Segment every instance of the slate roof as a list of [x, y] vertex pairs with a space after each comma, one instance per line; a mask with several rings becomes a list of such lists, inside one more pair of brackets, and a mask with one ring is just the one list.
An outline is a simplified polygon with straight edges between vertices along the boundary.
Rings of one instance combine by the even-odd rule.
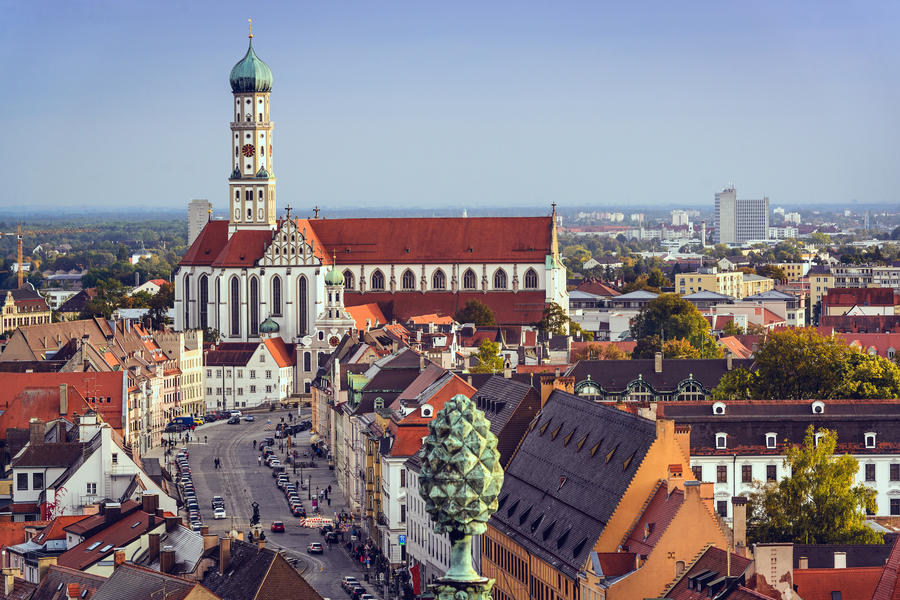
[[[725, 401], [725, 415], [713, 414], [713, 402], [678, 402], [658, 403], [658, 417], [672, 419], [678, 424], [691, 425], [690, 443], [692, 455], [747, 453], [779, 456], [784, 452], [786, 442], [799, 443], [803, 440], [807, 426], [811, 424], [838, 431], [838, 451], [856, 454], [900, 453], [900, 400], [824, 400], [824, 413], [812, 414], [812, 401], [780, 400]], [[876, 447], [866, 449], [864, 433], [876, 432]], [[727, 448], [716, 449], [716, 433], [727, 433]], [[777, 433], [777, 442], [774, 448], [766, 448], [766, 433]]]
[[78, 570], [52, 564], [29, 600], [66, 600], [67, 585], [74, 583], [78, 584], [81, 590], [88, 590], [88, 593], [84, 596], [85, 600], [93, 600], [95, 590], [106, 581], [105, 577], [91, 574]]
[[554, 389], [506, 470], [504, 483], [498, 500], [499, 506], [489, 522], [505, 535], [514, 535], [517, 543], [549, 564], [554, 564], [567, 576], [574, 579], [616, 508], [656, 436], [656, 427], [654, 422]]
[[183, 600], [197, 584], [191, 581], [128, 563], [117, 567], [106, 581], [100, 585], [92, 600], [144, 600], [159, 597], [168, 600]]
[[[171, 546], [175, 553], [175, 568], [174, 573], [190, 573], [194, 571], [203, 553], [203, 538], [201, 534], [195, 532], [183, 525], [178, 525], [171, 530], [163, 532], [160, 537], [160, 547]], [[160, 571], [160, 561], [158, 556], [152, 561], [140, 563], [155, 571]]]
[[807, 557], [809, 568], [832, 568], [834, 561], [834, 552], [846, 552], [846, 567], [882, 567], [888, 559], [896, 542], [900, 537], [897, 533], [887, 533], [884, 537], [885, 544], [813, 544], [793, 544], [793, 565], [795, 569], [799, 568], [799, 557]]
[[499, 437], [512, 415], [532, 388], [530, 385], [511, 379], [507, 379], [500, 375], [493, 375], [480, 386], [472, 397], [478, 407], [483, 410], [490, 423], [490, 431]]
[[77, 460], [89, 445], [84, 443], [44, 443], [35, 445], [29, 443], [11, 462], [12, 468], [37, 467], [67, 467]]
[[[707, 573], [708, 576], [711, 572], [715, 574], [710, 580], [716, 579], [728, 573], [727, 558], [727, 551], [714, 547], [708, 547], [680, 577], [664, 597], [673, 600], [705, 600], [709, 598], [707, 589], [704, 585], [703, 590], [689, 589], [689, 582], [690, 578]], [[731, 554], [731, 571], [733, 577], [744, 573], [752, 561], [742, 556]]]
[[[594, 360], [577, 362], [565, 375], [574, 377], [577, 384], [589, 378], [607, 392], [622, 392], [633, 381], [637, 380], [639, 376], [657, 392], [675, 390], [679, 383], [691, 377], [711, 389], [717, 386], [721, 378], [728, 371], [726, 359], [663, 359], [661, 373], [655, 372], [655, 359], [626, 359], [624, 360]], [[752, 367], [753, 359], [733, 359], [733, 369]]]
[[205, 363], [206, 367], [234, 366], [245, 366], [249, 361], [259, 346], [258, 342], [228, 342], [218, 344], [212, 349], [205, 352]]
[[89, 301], [96, 297], [96, 288], [85, 288], [80, 291], [68, 299], [58, 307], [57, 311], [63, 313], [80, 313]]

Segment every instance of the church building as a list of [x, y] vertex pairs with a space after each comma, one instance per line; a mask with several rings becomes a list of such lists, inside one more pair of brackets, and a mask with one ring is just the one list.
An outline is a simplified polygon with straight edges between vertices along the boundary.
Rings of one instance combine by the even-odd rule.
[[270, 95], [273, 85], [272, 71], [254, 52], [251, 33], [249, 50], [231, 71], [232, 106], [231, 143], [228, 188], [228, 220], [209, 220], [184, 256], [175, 275], [175, 329], [216, 328], [223, 342], [257, 341], [261, 334], [277, 333], [287, 344], [296, 344], [299, 370], [310, 359], [314, 370], [319, 353], [304, 353], [304, 348], [330, 348], [356, 324], [344, 308], [376, 302], [387, 318], [401, 321], [416, 315], [435, 313], [451, 316], [473, 298], [491, 307], [499, 324], [531, 324], [538, 321], [548, 301], [567, 309], [566, 272], [559, 259], [555, 209], [546, 217], [452, 218], [374, 218], [326, 219], [315, 208], [315, 218], [295, 218], [289, 207], [280, 216], [276, 209], [273, 126], [270, 116]]

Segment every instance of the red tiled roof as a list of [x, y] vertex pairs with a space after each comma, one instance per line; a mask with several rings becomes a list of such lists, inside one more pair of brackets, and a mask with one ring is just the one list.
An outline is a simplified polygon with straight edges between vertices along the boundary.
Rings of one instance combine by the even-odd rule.
[[898, 571], [900, 571], [900, 544], [896, 540], [888, 558], [876, 587], [871, 597], [872, 600], [900, 600], [900, 586], [898, 586]]
[[[112, 554], [117, 547], [124, 547], [135, 539], [164, 523], [163, 519], [140, 510], [137, 510], [123, 517], [114, 523], [104, 528], [67, 551], [58, 557], [57, 564], [63, 566], [81, 570]], [[100, 544], [89, 551], [90, 546], [98, 542]]]
[[228, 241], [227, 237], [228, 221], [220, 220], [215, 220], [208, 222], [182, 259], [181, 264], [188, 265], [212, 265]]
[[66, 534], [64, 528], [85, 518], [85, 515], [68, 515], [55, 517], [50, 523], [48, 527], [45, 527], [43, 531], [34, 537], [34, 542], [42, 544], [49, 540], [66, 539]]
[[294, 365], [293, 357], [286, 345], [282, 337], [275, 337], [266, 339], [264, 343], [275, 359], [279, 367], [290, 367]]
[[846, 341], [849, 345], [853, 345], [857, 347], [863, 352], [868, 353], [872, 348], [877, 355], [888, 358], [888, 350], [893, 349], [896, 356], [900, 351], [900, 333], [837, 333], [836, 336]]
[[731, 351], [736, 358], [750, 358], [754, 352], [748, 348], [735, 336], [722, 336], [718, 341], [723, 347]]
[[26, 542], [25, 527], [45, 527], [51, 523], [47, 521], [21, 521], [19, 522], [8, 521], [4, 522], [0, 522], [0, 548], [4, 548], [10, 546]]
[[[347, 306], [346, 310], [355, 321], [357, 329], [361, 331], [365, 331], [370, 328], [374, 328], [386, 324], [388, 321], [377, 304], [373, 302], [374, 303], [360, 304], [353, 306]], [[367, 327], [367, 319], [369, 323]]]
[[443, 315], [439, 315], [435, 313], [428, 314], [416, 315], [409, 318], [407, 322], [413, 325], [426, 325], [432, 323], [436, 325], [449, 325], [455, 322], [451, 316]]
[[867, 599], [872, 598], [882, 574], [883, 567], [858, 567], [854, 568], [828, 569], [821, 568], [813, 569], [793, 569], [793, 582], [800, 597], [807, 599], [815, 599], [819, 598], [828, 599], [832, 598], [831, 592], [836, 591], [842, 592], [842, 598], [854, 598]]
[[148, 281], [158, 286], [161, 286], [168, 282], [164, 279], [153, 279]]
[[682, 505], [684, 498], [683, 490], [676, 489], [669, 495], [667, 483], [662, 482], [655, 491], [646, 507], [632, 530], [622, 542], [622, 546], [626, 547], [628, 551], [638, 553], [644, 556], [648, 556]]
[[821, 325], [830, 328], [838, 332], [900, 332], [900, 315], [842, 315], [838, 316], [826, 315], [821, 318]]
[[449, 292], [431, 292], [424, 294], [417, 292], [369, 292], [365, 293], [347, 292], [344, 297], [345, 305], [349, 307], [373, 302], [377, 303], [382, 312], [387, 318], [403, 322], [412, 316], [427, 313], [454, 315], [471, 300], [476, 300], [489, 306], [493, 310], [497, 324], [531, 324], [539, 322], [542, 317], [545, 301], [545, 291], [493, 292], [485, 294], [478, 292], [462, 292], [454, 293]]
[[587, 281], [578, 285], [576, 289], [585, 292], [597, 295], [599, 296], [610, 297], [621, 295], [621, 293], [611, 286], [603, 282], [597, 281]]
[[823, 304], [829, 307], [852, 307], [856, 305], [865, 306], [895, 306], [900, 304], [900, 296], [891, 288], [830, 288], [823, 298]]
[[411, 263], [543, 263], [550, 252], [551, 238], [551, 217], [417, 218], [321, 219], [308, 221], [329, 253], [336, 253], [340, 263], [357, 264], [388, 264], [400, 261]]
[[115, 429], [122, 429], [123, 372], [64, 372], [60, 373], [3, 373], [3, 384], [0, 388], [0, 407], [4, 412], [0, 416], [0, 433], [11, 427], [27, 428], [31, 417], [40, 418], [46, 422], [60, 417], [59, 384], [68, 384], [68, 417], [75, 411], [82, 415], [89, 409], [95, 409], [105, 422]]
[[273, 230], [253, 230], [239, 229], [230, 238], [212, 264], [213, 267], [245, 267], [254, 266], [263, 255], [266, 248], [273, 238]]
[[428, 426], [423, 425], [418, 426], [410, 426], [398, 427], [395, 438], [390, 450], [390, 457], [407, 457], [412, 456], [418, 452], [422, 445], [422, 439], [429, 434]]
[[558, 368], [560, 373], [564, 373], [573, 365], [569, 364], [553, 364], [531, 365], [526, 365], [520, 364], [515, 366], [515, 371], [518, 373], [555, 373]]
[[[477, 390], [459, 377], [454, 374], [441, 388], [428, 399], [427, 403], [433, 407], [435, 413], [443, 408], [446, 402], [456, 395], [461, 394], [471, 398], [475, 394]], [[401, 429], [405, 426], [410, 425], [427, 425], [433, 418], [421, 416], [421, 407], [418, 408], [400, 421]]]

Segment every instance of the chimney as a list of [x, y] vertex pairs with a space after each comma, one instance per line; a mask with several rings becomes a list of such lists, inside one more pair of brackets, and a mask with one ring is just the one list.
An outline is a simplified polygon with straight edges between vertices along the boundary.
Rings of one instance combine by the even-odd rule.
[[504, 361], [503, 377], [506, 379], [511, 379], [512, 375], [512, 369], [511, 365], [508, 361]]
[[424, 371], [425, 369], [425, 358], [424, 354], [419, 353], [419, 371], [420, 373]]
[[106, 502], [105, 505], [105, 513], [106, 523], [111, 524], [117, 522], [121, 517], [121, 504], [116, 502]]
[[804, 556], [800, 556], [802, 557], [799, 557], [799, 564], [798, 568], [801, 569], [807, 569], [809, 568], [808, 563], [809, 565], [808, 557]]
[[230, 564], [231, 546], [231, 538], [226, 536], [219, 538], [219, 570], [221, 576], [228, 570]]
[[43, 444], [44, 440], [44, 424], [42, 420], [37, 418], [31, 418], [29, 425], [29, 441], [31, 445]]
[[180, 517], [176, 516], [165, 516], [165, 528], [167, 532], [174, 531], [181, 521]]
[[167, 545], [162, 547], [160, 554], [160, 572], [170, 574], [174, 571], [175, 561], [175, 552], [174, 547], [170, 545]]
[[691, 481], [684, 481], [683, 485], [684, 487], [685, 501], [689, 498], [695, 498], [699, 500], [700, 496], [700, 482], [689, 480]]
[[68, 409], [67, 388], [67, 384], [61, 383], [59, 386], [59, 412], [61, 416], [67, 415]]
[[257, 545], [258, 551], [265, 549], [266, 545], [266, 540], [264, 539], [258, 539], [257, 541]]
[[731, 371], [733, 368], [733, 356], [732, 352], [727, 348], [724, 352], [726, 363], [726, 367], [727, 371]]
[[846, 552], [834, 552], [834, 569], [843, 569], [847, 568], [846, 561]]
[[654, 373], [662, 373], [663, 365], [663, 356], [662, 352], [656, 352], [654, 355]]
[[5, 597], [10, 597], [13, 593], [15, 585], [15, 576], [16, 570], [9, 568], [3, 568], [4, 584], [4, 593]]
[[[81, 592], [80, 585], [77, 583], [71, 583], [67, 585], [66, 596], [67, 600], [78, 600], [80, 596]], [[7, 596], [9, 593], [7, 591]]]
[[150, 533], [148, 537], [149, 541], [148, 556], [148, 561], [152, 562], [159, 558], [161, 543], [160, 545], [161, 537], [161, 533]]
[[116, 548], [114, 551], [114, 567], [117, 568], [126, 562], [126, 554], [124, 548]]
[[145, 492], [142, 496], [142, 508], [143, 512], [153, 515], [155, 515], [158, 507], [158, 496], [154, 493]]
[[746, 547], [746, 513], [747, 497], [736, 496], [731, 499], [732, 505], [732, 510], [733, 550], [735, 554], [745, 555]]

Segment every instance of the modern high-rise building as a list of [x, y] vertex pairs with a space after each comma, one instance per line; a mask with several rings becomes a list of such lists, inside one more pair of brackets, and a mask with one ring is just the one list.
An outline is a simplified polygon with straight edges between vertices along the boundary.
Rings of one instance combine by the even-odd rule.
[[736, 190], [732, 185], [715, 195], [715, 239], [716, 243], [737, 244], [755, 240], [764, 240], [768, 238], [769, 228], [769, 200], [766, 196], [761, 199], [737, 199]]
[[190, 246], [200, 233], [210, 218], [212, 208], [212, 204], [206, 199], [195, 199], [190, 202], [188, 210], [189, 230], [188, 245]]

